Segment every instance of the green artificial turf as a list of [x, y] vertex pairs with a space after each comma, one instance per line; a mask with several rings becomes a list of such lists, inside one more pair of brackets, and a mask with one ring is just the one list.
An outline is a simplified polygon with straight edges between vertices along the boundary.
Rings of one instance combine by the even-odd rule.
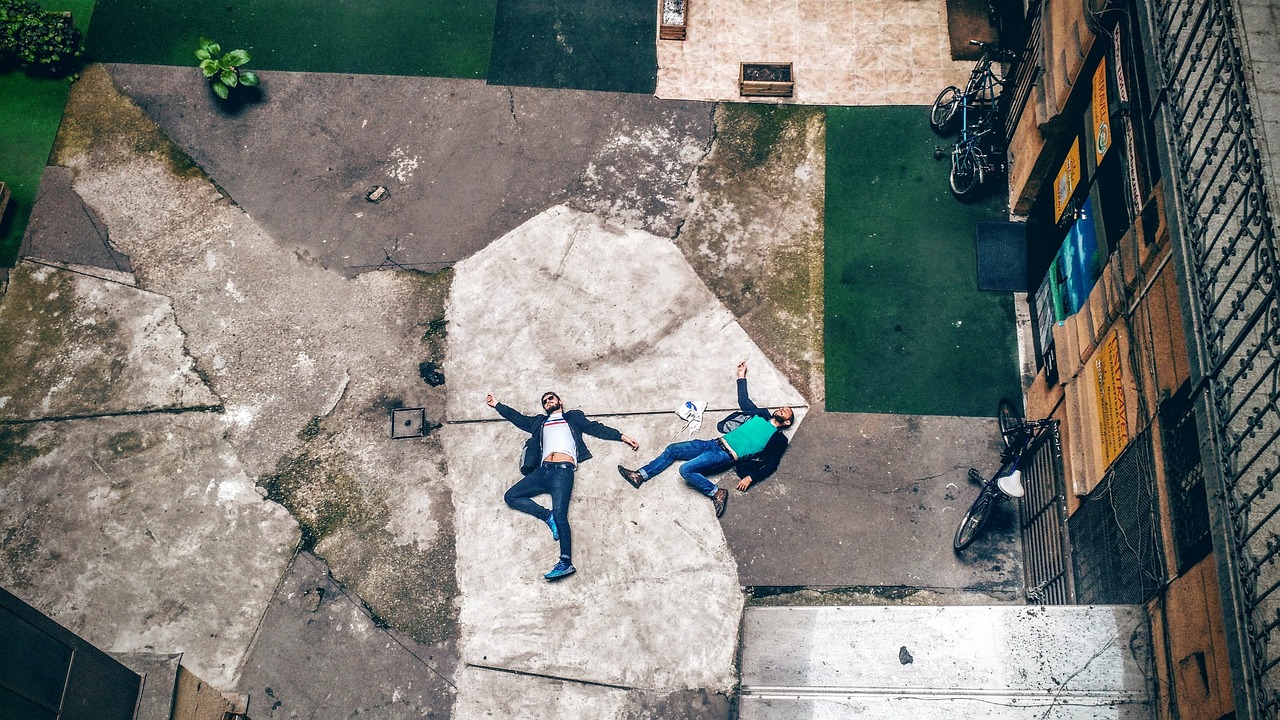
[[[10, 188], [11, 198], [5, 218], [0, 223], [0, 267], [12, 267], [16, 259], [69, 92], [70, 80], [32, 77], [19, 70], [0, 73], [0, 180]], [[94, 0], [47, 0], [39, 4], [46, 11], [69, 11], [82, 33], [88, 28]]]
[[657, 70], [655, 29], [657, 24], [658, 3], [651, 0], [498, 0], [488, 80], [490, 84], [641, 93], [651, 94], [655, 91]]
[[196, 66], [194, 52], [202, 35], [219, 43], [224, 51], [239, 48], [251, 52], [250, 69], [471, 78], [485, 78], [489, 57], [496, 0], [364, 0], [337, 3], [294, 0], [225, 0], [213, 4], [179, 0], [99, 0], [87, 47], [94, 61]]
[[936, 137], [928, 125], [928, 109], [919, 107], [832, 108], [827, 111], [825, 243], [825, 352], [827, 409], [833, 411], [990, 417], [1001, 397], [1020, 398], [1012, 295], [977, 290], [974, 223], [1004, 218], [998, 199], [962, 205], [948, 191], [948, 159], [935, 160], [934, 146], [948, 148], [953, 140]]

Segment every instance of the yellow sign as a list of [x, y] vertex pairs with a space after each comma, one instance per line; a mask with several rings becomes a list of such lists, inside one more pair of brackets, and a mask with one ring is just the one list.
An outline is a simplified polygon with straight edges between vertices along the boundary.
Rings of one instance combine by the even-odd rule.
[[1079, 138], [1077, 137], [1073, 142], [1065, 160], [1055, 179], [1055, 221], [1061, 220], [1066, 209], [1080, 181]]
[[1094, 140], [1095, 164], [1100, 163], [1111, 144], [1112, 136], [1109, 119], [1109, 106], [1107, 88], [1106, 58], [1104, 56], [1093, 76], [1092, 99], [1092, 105]]
[[1127, 423], [1125, 398], [1121, 368], [1118, 336], [1114, 333], [1099, 348], [1094, 356], [1094, 366], [1097, 384], [1099, 419], [1104, 465], [1108, 468], [1129, 442]]

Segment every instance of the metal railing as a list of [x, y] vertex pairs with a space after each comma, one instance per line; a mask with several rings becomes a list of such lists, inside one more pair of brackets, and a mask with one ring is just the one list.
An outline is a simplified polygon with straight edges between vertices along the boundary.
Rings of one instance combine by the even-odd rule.
[[1033, 3], [1027, 21], [1028, 29], [1027, 40], [1021, 51], [1012, 76], [1011, 91], [1006, 90], [1004, 94], [1008, 99], [1004, 107], [1009, 110], [1004, 115], [1004, 135], [1006, 146], [1011, 142], [1019, 121], [1031, 97], [1032, 89], [1043, 73], [1043, 42], [1041, 24], [1041, 11], [1039, 3]]
[[1150, 43], [1149, 69], [1157, 96], [1154, 116], [1169, 146], [1167, 175], [1175, 188], [1176, 223], [1170, 224], [1176, 251], [1188, 283], [1194, 389], [1192, 395], [1202, 432], [1203, 461], [1235, 678], [1237, 717], [1280, 718], [1280, 495], [1274, 491], [1280, 467], [1280, 385], [1276, 379], [1280, 353], [1280, 317], [1276, 289], [1276, 233], [1272, 220], [1264, 162], [1255, 135], [1257, 124], [1249, 98], [1245, 62], [1232, 0], [1136, 0]]

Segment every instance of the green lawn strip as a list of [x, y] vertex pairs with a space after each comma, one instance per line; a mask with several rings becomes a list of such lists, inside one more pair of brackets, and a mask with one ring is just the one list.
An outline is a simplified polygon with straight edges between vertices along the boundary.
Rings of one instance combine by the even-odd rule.
[[974, 222], [1001, 219], [1000, 204], [994, 199], [970, 205], [955, 201], [947, 187], [948, 160], [935, 160], [934, 147], [952, 142], [931, 133], [925, 107], [883, 107], [875, 108], [830, 108], [827, 113], [825, 244], [825, 349], [827, 410], [963, 416], [991, 416], [1001, 396], [1018, 397], [1016, 336], [1011, 295], [977, 291]]
[[[11, 192], [11, 200], [6, 216], [0, 226], [0, 267], [10, 267], [14, 265], [56, 134], [69, 91], [70, 80], [32, 77], [19, 70], [0, 74], [0, 180], [7, 184]], [[82, 34], [87, 29], [93, 10], [93, 0], [50, 0], [40, 3], [44, 10], [57, 12], [70, 11]]]
[[496, 0], [416, 1], [374, 0], [334, 3], [293, 0], [230, 0], [212, 5], [180, 0], [100, 0], [87, 46], [94, 61], [195, 66], [194, 52], [202, 35], [214, 40], [225, 50], [241, 48], [251, 52], [249, 69], [469, 78], [484, 78], [488, 68]]
[[652, 94], [656, 88], [657, 68], [655, 34], [658, 4], [649, 0], [499, 0], [494, 28], [493, 47], [488, 76], [489, 84], [643, 93]]

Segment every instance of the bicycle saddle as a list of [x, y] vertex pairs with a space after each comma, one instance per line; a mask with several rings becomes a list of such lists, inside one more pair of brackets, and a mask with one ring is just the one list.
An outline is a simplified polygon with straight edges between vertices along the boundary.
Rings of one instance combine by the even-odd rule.
[[1018, 498], [1022, 497], [1025, 493], [1021, 480], [1021, 470], [1016, 470], [1010, 474], [1000, 478], [997, 481], [997, 485], [1002, 492], [1011, 497]]

